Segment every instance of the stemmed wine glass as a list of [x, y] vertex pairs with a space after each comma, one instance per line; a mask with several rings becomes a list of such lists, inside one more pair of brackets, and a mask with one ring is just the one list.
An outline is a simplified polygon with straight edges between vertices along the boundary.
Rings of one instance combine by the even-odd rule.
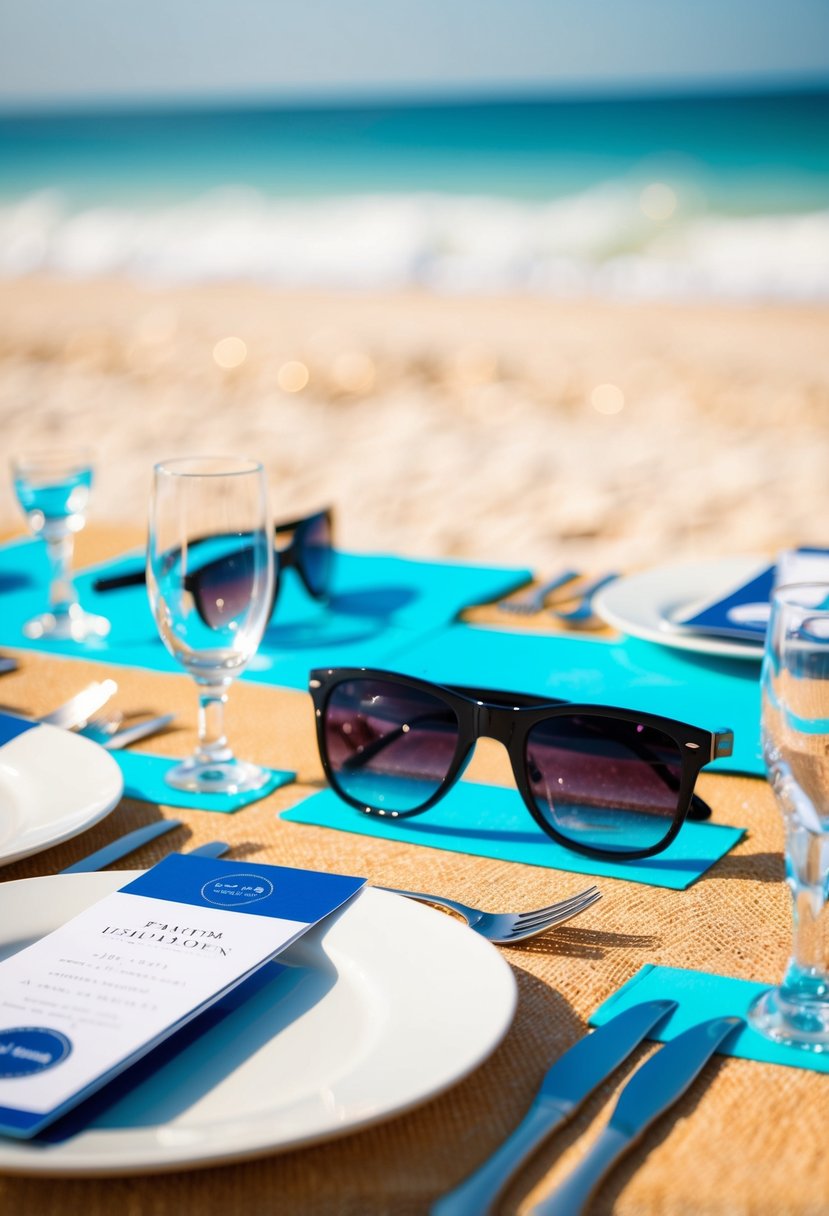
[[106, 618], [85, 612], [79, 603], [71, 572], [75, 533], [83, 529], [93, 474], [91, 456], [86, 450], [58, 450], [22, 454], [11, 459], [15, 493], [33, 535], [45, 540], [50, 568], [49, 609], [26, 622], [22, 630], [27, 637], [79, 641], [109, 633], [110, 623]]
[[159, 631], [166, 648], [196, 681], [199, 692], [199, 742], [194, 755], [165, 774], [169, 785], [190, 791], [235, 793], [260, 788], [269, 778], [267, 770], [235, 758], [225, 736], [223, 722], [227, 690], [257, 650], [269, 618], [274, 596], [274, 550], [265, 476], [261, 463], [237, 457], [199, 457], [170, 460], [155, 466], [150, 512], [147, 564], [147, 591]]
[[762, 729], [764, 757], [767, 773], [785, 821], [787, 881], [793, 900], [794, 939], [793, 950], [781, 985], [762, 994], [752, 1005], [748, 1018], [755, 1029], [778, 1042], [818, 1052], [829, 1050], [829, 928], [827, 904], [829, 881], [829, 582], [782, 585], [773, 592], [762, 674]]

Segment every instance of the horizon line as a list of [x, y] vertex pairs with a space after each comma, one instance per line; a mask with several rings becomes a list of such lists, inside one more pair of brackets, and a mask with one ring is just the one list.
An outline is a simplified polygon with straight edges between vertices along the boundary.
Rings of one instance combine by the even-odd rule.
[[86, 116], [133, 116], [176, 112], [188, 114], [234, 111], [308, 111], [416, 108], [480, 107], [493, 105], [582, 104], [611, 101], [642, 102], [653, 100], [722, 100], [829, 94], [829, 73], [808, 76], [787, 74], [689, 79], [677, 82], [619, 80], [605, 83], [586, 82], [557, 87], [542, 83], [484, 86], [473, 89], [444, 87], [426, 92], [419, 86], [385, 89], [279, 92], [166, 94], [149, 96], [98, 96], [62, 98], [14, 99], [0, 97], [0, 117], [32, 118]]

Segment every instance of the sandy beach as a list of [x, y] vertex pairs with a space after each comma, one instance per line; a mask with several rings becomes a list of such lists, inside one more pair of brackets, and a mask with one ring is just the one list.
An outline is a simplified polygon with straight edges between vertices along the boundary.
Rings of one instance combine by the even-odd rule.
[[[90, 519], [144, 525], [151, 464], [171, 455], [219, 450], [256, 455], [268, 466], [275, 516], [286, 517], [327, 502], [336, 506], [338, 539], [344, 547], [527, 564], [541, 570], [571, 561], [586, 569], [639, 567], [666, 560], [769, 550], [797, 541], [827, 543], [824, 512], [829, 435], [828, 306], [628, 303], [405, 293], [380, 296], [275, 292], [252, 285], [148, 286], [119, 281], [70, 281], [31, 277], [0, 283], [0, 417], [6, 454], [53, 444], [89, 445], [98, 471]], [[21, 525], [7, 476], [0, 487], [0, 525], [6, 532]]]

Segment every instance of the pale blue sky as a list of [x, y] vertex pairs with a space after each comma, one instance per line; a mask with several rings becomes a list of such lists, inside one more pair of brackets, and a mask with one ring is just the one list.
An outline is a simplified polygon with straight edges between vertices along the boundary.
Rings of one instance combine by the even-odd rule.
[[362, 95], [435, 95], [674, 89], [726, 83], [742, 86], [791, 78], [829, 81], [829, 0], [350, 0], [122, 0], [3, 0], [0, 10], [0, 107], [180, 99], [258, 99], [293, 100]]

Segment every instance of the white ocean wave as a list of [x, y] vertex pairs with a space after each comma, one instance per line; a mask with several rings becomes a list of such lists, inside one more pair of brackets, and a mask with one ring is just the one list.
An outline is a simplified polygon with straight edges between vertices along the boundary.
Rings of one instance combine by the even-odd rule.
[[774, 298], [809, 300], [829, 298], [829, 211], [747, 217], [716, 215], [667, 195], [660, 200], [664, 214], [654, 218], [650, 201], [626, 184], [612, 183], [581, 194], [546, 202], [434, 194], [349, 196], [296, 200], [274, 199], [246, 189], [225, 189], [177, 204], [112, 205], [70, 210], [57, 192], [43, 192], [0, 204], [0, 276], [11, 277], [41, 272], [81, 277], [120, 275], [151, 281], [254, 280], [280, 286], [386, 289], [418, 286], [449, 292], [528, 291], [561, 295], [595, 294], [637, 298], [683, 297]]

